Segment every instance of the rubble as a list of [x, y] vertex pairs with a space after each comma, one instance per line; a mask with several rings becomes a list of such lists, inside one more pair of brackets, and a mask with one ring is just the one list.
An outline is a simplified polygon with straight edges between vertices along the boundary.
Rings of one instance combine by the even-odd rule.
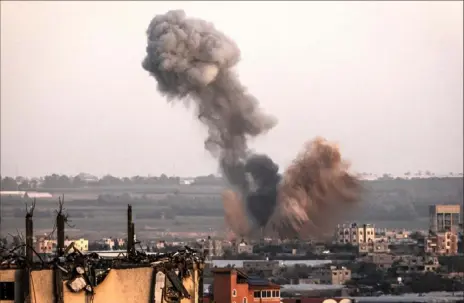
[[[183, 282], [189, 278], [200, 282], [195, 284], [201, 284], [201, 274], [204, 262], [204, 257], [193, 249], [187, 246], [178, 251], [169, 253], [148, 253], [137, 250], [133, 247], [134, 241], [127, 241], [133, 245], [128, 248], [127, 253], [115, 258], [104, 258], [93, 252], [83, 253], [76, 248], [73, 243], [64, 249], [63, 242], [59, 240], [56, 255], [49, 261], [44, 261], [32, 246], [32, 222], [33, 204], [31, 211], [27, 212], [26, 219], [27, 233], [25, 243], [10, 250], [0, 247], [0, 270], [20, 270], [28, 272], [42, 270], [52, 270], [54, 279], [54, 296], [57, 302], [64, 302], [63, 295], [66, 290], [63, 289], [63, 283], [70, 293], [84, 293], [93, 297], [96, 289], [105, 279], [112, 270], [143, 268], [152, 268], [158, 282], [160, 275], [164, 276], [164, 282], [153, 287], [153, 293], [160, 287], [164, 288], [163, 297], [169, 302], [191, 297]], [[60, 208], [57, 214], [57, 235], [64, 234], [64, 224], [68, 218], [63, 213], [63, 204], [60, 199]], [[129, 237], [134, 236], [134, 224], [131, 217], [131, 205], [128, 209], [128, 227]], [[29, 287], [24, 287], [26, 299], [28, 296]], [[34, 262], [34, 256], [38, 257]], [[197, 274], [193, 275], [195, 270]]]

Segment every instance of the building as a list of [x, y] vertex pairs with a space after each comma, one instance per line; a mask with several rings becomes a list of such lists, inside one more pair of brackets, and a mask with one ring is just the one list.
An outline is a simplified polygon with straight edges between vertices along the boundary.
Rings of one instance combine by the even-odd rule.
[[425, 252], [430, 253], [436, 255], [456, 255], [458, 252], [458, 236], [456, 232], [448, 231], [449, 232], [436, 233], [432, 233], [425, 238]]
[[316, 280], [314, 281], [319, 281], [320, 284], [343, 285], [346, 281], [351, 280], [351, 270], [344, 267], [330, 266], [330, 267], [317, 270], [311, 275], [311, 279]]
[[115, 245], [115, 240], [114, 240], [110, 238], [102, 238], [101, 240], [101, 244], [106, 246], [110, 249], [108, 250], [113, 250]]
[[280, 303], [280, 286], [264, 279], [249, 276], [241, 271], [233, 268], [218, 268], [213, 270], [213, 298], [214, 302], [227, 303], [250, 303], [255, 302]]
[[376, 229], [376, 241], [392, 242], [398, 240], [408, 239], [411, 233], [411, 231], [404, 229], [389, 229], [384, 228], [380, 229]]
[[57, 241], [55, 240], [49, 239], [45, 237], [41, 237], [40, 239], [39, 237], [35, 243], [35, 251], [38, 253], [51, 254], [55, 252], [56, 250], [57, 245]]
[[277, 260], [252, 260], [248, 261], [243, 261], [243, 268], [248, 274], [252, 274], [263, 275], [264, 277], [268, 277], [272, 276], [275, 272], [279, 270], [280, 266], [280, 262]]
[[395, 260], [394, 269], [397, 275], [398, 274], [417, 273], [432, 272], [436, 271], [440, 266], [437, 258], [433, 256], [427, 256], [425, 257], [413, 255], [404, 255], [402, 256], [397, 256]]
[[429, 227], [431, 231], [437, 233], [437, 232], [458, 231], [460, 227], [461, 219], [461, 206], [458, 204], [454, 205], [433, 205], [429, 207], [429, 215], [430, 225]]
[[[173, 302], [191, 303], [200, 302], [203, 293], [202, 284], [202, 276], [203, 264], [201, 260], [195, 260], [188, 255], [180, 265], [179, 259], [167, 258], [159, 261], [155, 268], [149, 264], [133, 263], [126, 264], [125, 268], [105, 268], [106, 276], [96, 284], [86, 284], [89, 282], [77, 276], [57, 276], [51, 268], [16, 268], [0, 269], [0, 284], [7, 290], [4, 295], [2, 288], [2, 296], [0, 302], [29, 302], [40, 303], [61, 302], [65, 303], [86, 302], [102, 303], [113, 302], [125, 303], [140, 302], [166, 303]], [[84, 274], [95, 281], [97, 272], [102, 269], [92, 269]], [[186, 266], [188, 273], [180, 275], [178, 266]], [[73, 268], [75, 264], [61, 264], [62, 268]], [[55, 290], [58, 283], [64, 286], [60, 292]], [[30, 294], [28, 298], [26, 292]]]
[[374, 225], [368, 224], [358, 225], [355, 223], [350, 224], [343, 224], [337, 226], [336, 235], [336, 242], [340, 244], [351, 244], [356, 246], [362, 243], [375, 242], [375, 229]]
[[358, 249], [359, 253], [387, 253], [390, 251], [389, 247], [389, 243], [385, 242], [375, 242], [369, 241], [366, 243], [361, 243], [358, 245]]
[[253, 252], [253, 245], [248, 244], [243, 240], [237, 245], [232, 245], [231, 249], [233, 254], [252, 254]]
[[[77, 240], [72, 240], [66, 239], [64, 243], [65, 248], [69, 246], [70, 244], [74, 242], [74, 247], [80, 251], [83, 252], [89, 251], [88, 250], [89, 241], [82, 238]], [[111, 245], [111, 243], [107, 241], [112, 239], [106, 239], [106, 240], [105, 244], [109, 245], [110, 243]], [[112, 243], [114, 247], [114, 242], [112, 242]], [[110, 245], [110, 246], [110, 250], [112, 246]]]
[[373, 254], [368, 254], [368, 255], [361, 258], [360, 260], [369, 263], [375, 264], [378, 269], [386, 269], [391, 268], [394, 263], [398, 258], [395, 255], [387, 253], [377, 253]]
[[222, 241], [220, 240], [213, 240], [209, 235], [208, 238], [203, 244], [203, 248], [206, 255], [208, 259], [212, 259], [214, 257], [218, 257], [223, 255], [223, 248]]

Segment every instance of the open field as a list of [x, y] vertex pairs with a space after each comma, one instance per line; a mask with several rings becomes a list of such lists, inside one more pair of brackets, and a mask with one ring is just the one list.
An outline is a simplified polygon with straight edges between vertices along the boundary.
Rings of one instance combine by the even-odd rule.
[[[70, 235], [74, 234], [88, 237], [111, 236], [121, 236], [125, 233], [127, 204], [132, 204], [137, 233], [140, 238], [148, 238], [163, 236], [163, 232], [224, 232], [223, 209], [221, 197], [222, 186], [188, 185], [137, 185], [128, 187], [101, 187], [46, 190], [54, 195], [53, 199], [38, 199], [34, 217], [34, 224], [36, 231], [42, 233], [53, 228], [54, 212], [58, 205], [58, 196], [64, 193], [65, 199], [65, 207], [76, 229], [68, 231]], [[364, 182], [366, 190], [362, 201], [346, 216], [346, 220], [375, 224], [379, 227], [395, 228], [427, 229], [428, 220], [428, 206], [434, 204], [462, 204], [463, 178], [444, 178], [442, 179], [396, 180], [370, 181]], [[1, 231], [2, 235], [24, 228], [25, 200], [2, 197], [1, 202]]]

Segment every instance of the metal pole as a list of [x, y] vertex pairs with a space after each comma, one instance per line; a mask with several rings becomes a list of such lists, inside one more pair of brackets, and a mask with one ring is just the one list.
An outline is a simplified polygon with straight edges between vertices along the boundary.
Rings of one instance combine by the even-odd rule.
[[65, 247], [64, 248], [64, 244], [65, 236], [64, 238], [65, 230], [65, 226], [64, 228], [65, 223], [65, 219], [64, 215], [61, 212], [57, 215], [56, 219], [57, 233], [57, 253], [60, 257], [63, 255]]
[[127, 245], [127, 252], [128, 256], [132, 252], [134, 243], [133, 229], [132, 216], [132, 207], [129, 203], [127, 213], [127, 238], [128, 236]]
[[33, 263], [33, 253], [32, 249], [33, 245], [33, 223], [32, 216], [29, 212], [26, 216], [25, 220], [26, 228], [26, 259], [29, 265]]

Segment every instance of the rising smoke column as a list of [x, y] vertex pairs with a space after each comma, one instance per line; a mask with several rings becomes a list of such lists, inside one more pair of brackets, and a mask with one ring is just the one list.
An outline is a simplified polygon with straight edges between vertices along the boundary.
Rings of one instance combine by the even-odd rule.
[[188, 100], [194, 102], [198, 117], [207, 127], [209, 135], [205, 141], [205, 147], [213, 156], [218, 158], [223, 174], [234, 190], [223, 193], [226, 221], [237, 235], [246, 235], [252, 230], [244, 216], [251, 215], [253, 223], [261, 227], [270, 226], [282, 236], [293, 236], [309, 225], [314, 232], [324, 226], [327, 221], [325, 217], [332, 211], [340, 209], [332, 205], [345, 205], [348, 201], [356, 200], [357, 184], [352, 176], [346, 172], [346, 166], [341, 160], [340, 154], [336, 148], [319, 139], [310, 144], [285, 173], [282, 180], [278, 172], [278, 167], [268, 156], [252, 154], [248, 148], [247, 139], [265, 133], [275, 126], [277, 120], [261, 111], [256, 100], [239, 81], [233, 69], [240, 59], [240, 50], [232, 40], [214, 28], [212, 24], [199, 19], [187, 18], [183, 10], [174, 10], [162, 15], [157, 15], [151, 22], [147, 31], [147, 53], [142, 65], [157, 81], [159, 90], [169, 101], [180, 100]]
[[[218, 158], [223, 174], [232, 186], [239, 191], [242, 197], [247, 197], [250, 189], [247, 177], [247, 171], [257, 179], [256, 172], [261, 170], [253, 164], [257, 158], [252, 156], [251, 161], [247, 163], [250, 154], [247, 143], [247, 138], [257, 136], [270, 130], [277, 123], [274, 118], [263, 113], [259, 108], [257, 99], [247, 92], [232, 69], [238, 62], [240, 58], [240, 51], [235, 43], [229, 38], [214, 28], [212, 24], [199, 19], [187, 18], [183, 10], [174, 10], [162, 15], [157, 15], [151, 22], [147, 30], [148, 44], [146, 49], [147, 53], [142, 65], [157, 81], [159, 91], [167, 97], [169, 101], [186, 99], [194, 102], [198, 113], [198, 118], [207, 126], [209, 135], [205, 142], [205, 148]], [[226, 198], [231, 197], [230, 193], [226, 194]], [[229, 205], [237, 205], [234, 201]]]
[[245, 170], [249, 179], [248, 184], [250, 184], [248, 193], [246, 200], [249, 213], [253, 216], [255, 223], [262, 228], [266, 226], [271, 216], [274, 212], [277, 201], [277, 187], [281, 177], [278, 173], [278, 166], [266, 155], [253, 154], [248, 158], [245, 166]]

